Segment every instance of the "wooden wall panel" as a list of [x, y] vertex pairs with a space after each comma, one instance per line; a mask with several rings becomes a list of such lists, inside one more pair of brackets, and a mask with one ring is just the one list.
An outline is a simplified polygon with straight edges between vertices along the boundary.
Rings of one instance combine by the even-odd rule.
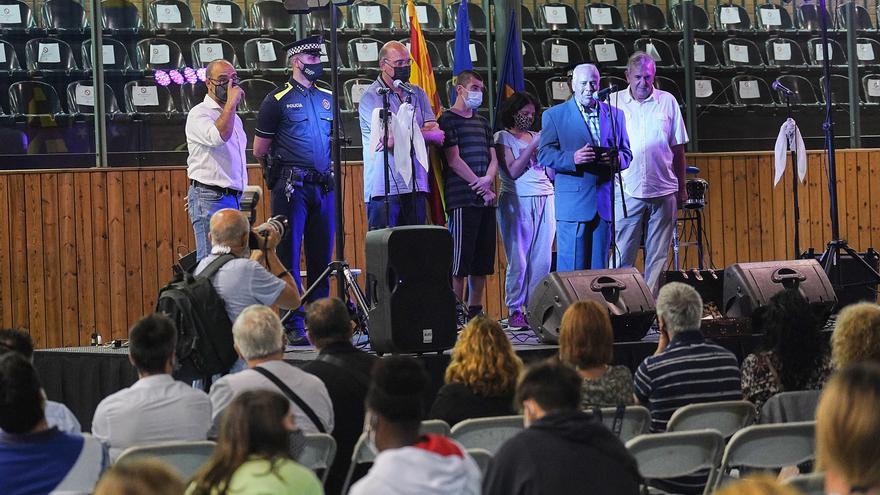
[[[171, 278], [171, 264], [194, 247], [194, 238], [185, 205], [188, 184], [184, 168], [143, 168], [0, 172], [0, 229], [10, 235], [0, 238], [0, 324], [29, 329], [37, 347], [88, 345], [90, 335], [96, 331], [106, 340], [126, 337], [129, 326], [152, 308], [159, 288]], [[700, 176], [710, 182], [704, 214], [707, 241], [705, 263], [721, 268], [737, 261], [788, 259], [794, 257], [792, 170], [787, 170], [778, 185], [773, 186], [773, 156], [767, 153], [689, 154], [688, 163], [701, 168]], [[859, 252], [880, 245], [880, 173], [880, 150], [846, 150], [837, 154], [841, 232]], [[798, 186], [801, 212], [801, 249], [813, 248], [822, 252], [831, 234], [828, 214], [827, 163], [822, 152], [809, 152], [807, 182]], [[345, 255], [351, 267], [365, 269], [366, 215], [362, 199], [362, 169], [360, 163], [346, 163], [343, 176]], [[505, 317], [504, 276], [506, 261], [499, 236], [494, 275], [488, 278], [484, 307], [492, 316]], [[257, 222], [263, 222], [270, 214], [268, 195], [264, 195], [257, 209]], [[692, 248], [680, 252], [683, 267], [696, 266], [696, 250]], [[260, 167], [251, 167], [248, 183], [263, 186]], [[690, 233], [682, 229], [683, 242]]]

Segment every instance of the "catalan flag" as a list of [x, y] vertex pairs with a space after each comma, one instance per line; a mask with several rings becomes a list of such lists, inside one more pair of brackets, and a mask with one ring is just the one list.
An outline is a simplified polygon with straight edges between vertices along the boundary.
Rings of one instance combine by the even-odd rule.
[[522, 46], [517, 29], [516, 20], [516, 13], [515, 9], [511, 9], [507, 41], [507, 48], [499, 78], [498, 85], [498, 98], [496, 102], [495, 113], [495, 121], [497, 126], [500, 121], [499, 116], [503, 101], [514, 93], [525, 90], [524, 77], [522, 62]]
[[[436, 117], [441, 113], [441, 105], [432, 66], [413, 0], [408, 0], [407, 7], [407, 15], [410, 27], [410, 50], [412, 61], [412, 68], [409, 82], [420, 87], [425, 91]], [[431, 150], [430, 158], [432, 174], [429, 178], [430, 186], [430, 200], [431, 220], [436, 225], [445, 225], [445, 212], [442, 182], [442, 163], [437, 154], [436, 150]]]

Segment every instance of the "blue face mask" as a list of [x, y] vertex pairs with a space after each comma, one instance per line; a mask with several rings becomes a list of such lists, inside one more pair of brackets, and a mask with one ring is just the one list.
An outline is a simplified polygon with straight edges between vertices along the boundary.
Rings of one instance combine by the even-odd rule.
[[475, 110], [481, 106], [483, 97], [483, 93], [480, 91], [468, 91], [465, 99], [465, 103], [466, 107], [472, 110]]

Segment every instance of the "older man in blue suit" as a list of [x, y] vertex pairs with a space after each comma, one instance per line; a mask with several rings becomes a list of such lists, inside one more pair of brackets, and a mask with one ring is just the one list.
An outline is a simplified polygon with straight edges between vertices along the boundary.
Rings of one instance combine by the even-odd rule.
[[611, 231], [613, 173], [617, 166], [626, 170], [632, 158], [623, 112], [593, 98], [593, 93], [599, 90], [600, 73], [594, 65], [582, 64], [575, 68], [572, 78], [573, 96], [567, 101], [552, 107], [543, 114], [539, 154], [539, 162], [556, 170], [555, 199], [557, 227], [557, 271], [606, 268]]

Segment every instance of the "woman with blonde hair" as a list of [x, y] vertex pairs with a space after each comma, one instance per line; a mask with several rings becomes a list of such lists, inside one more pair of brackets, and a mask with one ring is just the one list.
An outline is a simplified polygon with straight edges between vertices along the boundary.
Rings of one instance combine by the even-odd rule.
[[634, 400], [632, 373], [624, 366], [612, 366], [613, 342], [613, 331], [607, 309], [593, 301], [580, 301], [571, 305], [564, 313], [560, 326], [559, 345], [559, 356], [561, 360], [575, 367], [582, 379], [582, 407], [609, 407], [632, 404]]
[[801, 495], [801, 491], [790, 485], [784, 484], [775, 477], [768, 475], [755, 475], [733, 481], [723, 486], [720, 490], [716, 491], [714, 495]]
[[450, 426], [465, 419], [516, 414], [513, 408], [513, 398], [517, 379], [522, 369], [522, 362], [515, 352], [498, 322], [483, 315], [473, 318], [463, 329], [453, 350], [451, 361], [445, 372], [445, 385], [440, 389], [428, 417], [445, 420]]
[[95, 488], [94, 495], [184, 495], [185, 485], [179, 474], [167, 464], [157, 459], [145, 458], [116, 464], [105, 472]]
[[832, 361], [839, 370], [856, 362], [869, 361], [880, 363], [880, 308], [877, 304], [865, 302], [847, 306], [841, 310], [837, 317], [831, 339], [832, 347]]
[[862, 362], [838, 371], [829, 381], [822, 393], [816, 413], [816, 448], [817, 470], [825, 472], [825, 488], [827, 493], [876, 495], [880, 493], [880, 417], [880, 364], [872, 362]]

